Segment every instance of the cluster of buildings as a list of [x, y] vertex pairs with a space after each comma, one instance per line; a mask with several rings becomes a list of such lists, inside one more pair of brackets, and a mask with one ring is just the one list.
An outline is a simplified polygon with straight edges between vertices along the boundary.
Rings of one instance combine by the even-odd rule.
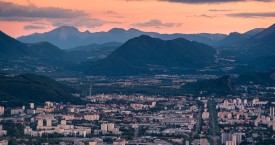
[[[192, 132], [196, 127], [196, 123], [199, 117], [198, 115], [199, 107], [196, 100], [185, 98], [187, 97], [176, 97], [170, 98], [136, 95], [137, 96], [117, 95], [101, 95], [89, 96], [85, 98], [91, 103], [83, 105], [76, 105], [52, 102], [47, 101], [42, 105], [36, 105], [33, 103], [29, 103], [29, 105], [18, 108], [3, 108], [3, 116], [0, 120], [0, 124], [11, 121], [13, 123], [23, 125], [22, 136], [37, 137], [42, 137], [50, 139], [52, 137], [60, 139], [60, 142], [73, 142], [77, 140], [78, 142], [94, 144], [138, 144], [142, 143], [153, 144], [165, 144], [169, 145], [173, 142], [182, 142], [189, 141], [188, 138], [192, 136]], [[166, 136], [170, 136], [168, 142], [165, 138]], [[116, 101], [122, 102], [117, 105]], [[7, 132], [2, 136], [5, 137]]]
[[[0, 123], [10, 122], [23, 125], [22, 136], [51, 138], [58, 139], [60, 143], [71, 144], [69, 143], [97, 145], [106, 145], [111, 144], [122, 145], [126, 144], [135, 145], [141, 144], [156, 145], [184, 144], [189, 145], [208, 145], [219, 142], [224, 145], [238, 145], [245, 141], [249, 143], [256, 143], [259, 138], [270, 138], [275, 137], [275, 107], [273, 102], [265, 101], [258, 99], [247, 98], [243, 99], [239, 98], [232, 99], [222, 98], [214, 98], [210, 99], [205, 97], [191, 98], [182, 96], [165, 98], [166, 97], [145, 96], [141, 95], [131, 96], [123, 95], [108, 94], [104, 95], [87, 96], [86, 99], [89, 103], [82, 105], [76, 105], [51, 102], [47, 101], [42, 105], [37, 105], [30, 103], [27, 107], [23, 106], [19, 108], [8, 108], [0, 107], [1, 116]], [[0, 141], [5, 142], [7, 134], [10, 130], [4, 130], [5, 126], [0, 125]]]
[[237, 145], [244, 141], [251, 143], [255, 143], [259, 141], [259, 138], [273, 138], [273, 134], [275, 131], [275, 121], [274, 112], [275, 107], [273, 102], [266, 101], [262, 101], [258, 98], [248, 98], [244, 99], [238, 98], [233, 99], [217, 99], [217, 103], [216, 108], [218, 111], [217, 115], [218, 123], [220, 127], [221, 136], [221, 140], [222, 144], [231, 145]]

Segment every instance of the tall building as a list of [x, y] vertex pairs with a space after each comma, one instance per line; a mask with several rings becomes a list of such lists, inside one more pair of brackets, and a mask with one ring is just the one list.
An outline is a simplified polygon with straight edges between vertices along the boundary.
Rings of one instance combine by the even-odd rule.
[[108, 127], [106, 123], [102, 123], [104, 124], [101, 124], [101, 131], [106, 131], [107, 132], [108, 131]]
[[244, 101], [244, 105], [247, 105], [248, 102], [246, 98]]
[[273, 118], [275, 113], [275, 107], [270, 107], [270, 117]]
[[[7, 131], [5, 130], [3, 130], [3, 126], [1, 124], [0, 126], [0, 137], [5, 136], [3, 135], [7, 135]], [[0, 145], [1, 145], [1, 144], [0, 143]]]
[[52, 125], [52, 120], [50, 119], [46, 119], [46, 126], [51, 127]]
[[38, 119], [38, 125], [36, 126], [41, 127], [43, 126], [43, 120], [42, 119]]
[[113, 131], [114, 129], [114, 123], [108, 123], [107, 128], [108, 126], [108, 131]]
[[226, 141], [226, 145], [237, 145], [235, 141]]
[[221, 137], [222, 135], [221, 140], [222, 144], [224, 144], [228, 141], [232, 141], [232, 137], [231, 133], [222, 133]]
[[30, 103], [30, 109], [34, 109], [34, 103]]
[[157, 106], [156, 105], [156, 102], [152, 102], [151, 105], [153, 107]]
[[240, 133], [234, 133], [232, 136], [232, 141], [235, 141], [237, 145], [241, 143], [242, 141], [242, 135], [244, 134]]
[[61, 125], [64, 125], [62, 126], [66, 125], [66, 120], [61, 120]]
[[204, 112], [202, 114], [202, 119], [204, 119], [204, 120], [209, 118], [209, 114], [210, 115], [208, 111], [207, 113], [207, 109], [204, 109]]
[[3, 115], [4, 113], [4, 107], [2, 106], [0, 106], [0, 115]]

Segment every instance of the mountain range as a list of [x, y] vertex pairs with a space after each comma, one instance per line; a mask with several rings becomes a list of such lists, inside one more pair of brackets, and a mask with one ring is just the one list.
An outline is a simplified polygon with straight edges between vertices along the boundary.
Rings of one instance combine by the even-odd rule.
[[211, 45], [227, 36], [224, 34], [211, 34], [207, 33], [191, 34], [182, 34], [178, 33], [172, 34], [162, 34], [154, 32], [144, 32], [137, 29], [131, 28], [127, 30], [120, 28], [114, 28], [106, 32], [96, 32], [92, 33], [88, 31], [80, 32], [77, 28], [70, 26], [63, 26], [55, 29], [51, 31], [43, 33], [35, 33], [30, 35], [22, 36], [16, 39], [20, 41], [26, 43], [35, 43], [43, 41], [49, 42], [57, 46], [62, 49], [67, 49], [84, 45], [88, 45], [94, 43], [101, 44], [111, 42], [116, 42], [123, 43], [132, 38], [137, 37], [141, 35], [147, 35], [155, 38], [159, 38], [165, 40], [170, 40], [178, 38], [184, 38], [191, 41], [195, 41]]
[[[227, 71], [223, 73], [237, 73], [257, 70], [264, 71], [275, 69], [275, 24], [265, 29], [261, 28], [254, 29], [242, 34], [235, 32], [228, 35], [212, 34], [162, 34], [151, 32], [143, 32], [136, 29], [131, 29], [127, 30], [115, 28], [107, 32], [100, 32], [92, 33], [87, 31], [82, 33], [77, 29], [73, 27], [64, 26], [42, 34], [36, 34], [30, 35], [38, 41], [43, 38], [48, 38], [52, 41], [72, 47], [70, 41], [74, 45], [78, 45], [80, 38], [84, 43], [79, 46], [64, 50], [49, 42], [43, 41], [35, 43], [29, 43], [21, 42], [0, 31], [0, 62], [1, 70], [10, 70], [16, 72], [32, 72], [43, 71], [47, 72], [64, 71], [75, 71], [91, 75], [126, 75], [145, 74], [168, 73], [191, 73], [213, 69], [216, 72]], [[215, 41], [213, 47], [202, 43], [190, 40], [193, 35], [197, 39], [202, 37]], [[93, 38], [92, 41], [86, 42], [87, 38]], [[31, 37], [27, 36], [19, 38], [26, 39]], [[189, 37], [189, 40], [181, 37], [182, 36]], [[108, 40], [113, 42], [102, 43]], [[124, 44], [117, 41], [126, 41]], [[144, 33], [149, 35], [140, 35]], [[222, 62], [216, 60], [224, 60]]]

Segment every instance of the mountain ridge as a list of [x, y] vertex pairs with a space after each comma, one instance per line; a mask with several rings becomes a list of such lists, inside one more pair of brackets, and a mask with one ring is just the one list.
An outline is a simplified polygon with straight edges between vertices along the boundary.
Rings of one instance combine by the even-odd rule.
[[[73, 48], [82, 45], [87, 45], [92, 43], [96, 43], [101, 44], [109, 42], [118, 42], [123, 43], [132, 38], [137, 37], [141, 35], [148, 35], [152, 37], [159, 38], [166, 40], [170, 40], [181, 37], [187, 39], [191, 41], [195, 41], [208, 44], [213, 44], [217, 41], [225, 37], [227, 35], [217, 33], [213, 34], [209, 33], [187, 34], [176, 33], [172, 34], [163, 34], [155, 32], [147, 32], [143, 31], [133, 28], [129, 28], [128, 30], [121, 28], [113, 28], [105, 32], [101, 31], [102, 32], [95, 32], [93, 33], [85, 31], [86, 32], [80, 32], [76, 27], [68, 26], [62, 26], [52, 30], [48, 32], [40, 33], [36, 33], [24, 36], [19, 37], [16, 39], [25, 43], [36, 43], [42, 41], [47, 41], [63, 49]], [[68, 32], [64, 31], [67, 30]]]
[[141, 36], [131, 39], [118, 48], [106, 58], [97, 62], [91, 63], [90, 69], [86, 69], [87, 74], [105, 75], [103, 74], [109, 75], [134, 74], [151, 73], [172, 71], [166, 68], [178, 69], [178, 67], [203, 67], [204, 65], [213, 63], [215, 53], [216, 53], [215, 49], [209, 46], [200, 43], [189, 41], [183, 38], [180, 38], [172, 40], [163, 40], [158, 38], [154, 38], [145, 35], [141, 35]]

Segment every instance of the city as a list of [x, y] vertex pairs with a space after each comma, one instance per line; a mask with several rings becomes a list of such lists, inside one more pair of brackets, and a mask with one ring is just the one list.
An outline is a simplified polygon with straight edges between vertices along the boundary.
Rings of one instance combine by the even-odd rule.
[[275, 4], [275, 0], [87, 0], [0, 0], [0, 145], [275, 145]]

